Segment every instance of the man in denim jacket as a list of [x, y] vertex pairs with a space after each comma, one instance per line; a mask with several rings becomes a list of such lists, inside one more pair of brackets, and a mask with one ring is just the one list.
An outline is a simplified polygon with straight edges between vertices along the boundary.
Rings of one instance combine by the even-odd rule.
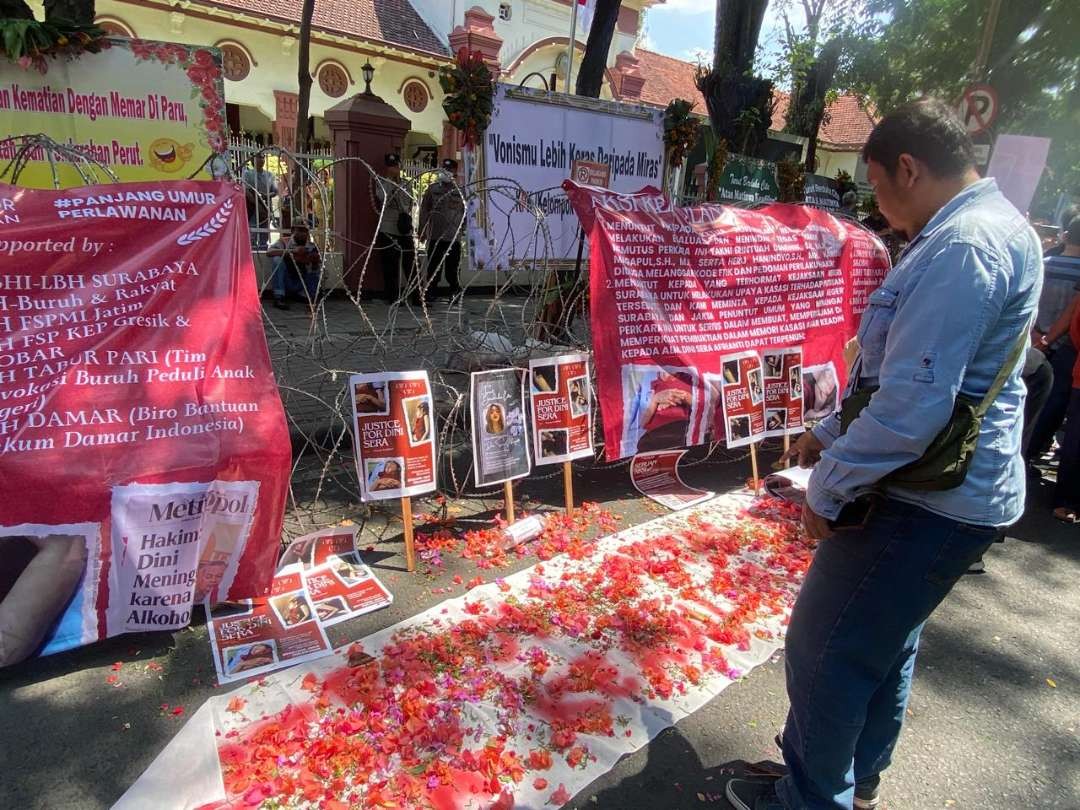
[[[1002, 196], [993, 179], [979, 179], [969, 136], [949, 108], [937, 101], [919, 101], [886, 115], [869, 137], [862, 154], [883, 215], [911, 242], [871, 299], [859, 331], [860, 353], [848, 388], [880, 386], [843, 436], [837, 415], [824, 420], [791, 449], [804, 467], [818, 461], [810, 480], [802, 521], [809, 535], [821, 541], [793, 611], [786, 642], [787, 686], [791, 707], [781, 740], [788, 774], [778, 780], [731, 780], [726, 792], [737, 810], [874, 808], [878, 803], [878, 783], [898, 738], [910, 690], [916, 653], [923, 624], [972, 562], [979, 560], [1001, 529], [1021, 517], [1025, 498], [1025, 475], [1020, 451], [1025, 392], [1018, 363], [984, 418], [972, 462], [963, 485], [944, 491], [914, 491], [880, 483], [892, 472], [918, 459], [949, 421], [958, 392], [981, 400], [1030, 323], [1039, 299], [1042, 275], [1040, 243], [1024, 217]], [[859, 528], [835, 531], [832, 524], [857, 497], [879, 487], [885, 497]]]

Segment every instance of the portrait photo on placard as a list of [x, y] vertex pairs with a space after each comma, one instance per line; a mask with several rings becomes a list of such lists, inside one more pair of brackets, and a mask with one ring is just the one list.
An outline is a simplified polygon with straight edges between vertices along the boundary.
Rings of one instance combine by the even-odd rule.
[[804, 367], [802, 374], [802, 392], [805, 420], [820, 420], [835, 412], [838, 406], [839, 386], [834, 364], [830, 362], [822, 365]]
[[278, 656], [275, 642], [271, 640], [267, 640], [228, 648], [225, 652], [225, 674], [231, 675], [271, 665], [278, 661]]
[[566, 455], [568, 447], [568, 429], [546, 429], [540, 431], [540, 457], [543, 458]]
[[761, 404], [764, 399], [764, 389], [762, 381], [761, 371], [758, 367], [748, 372], [748, 388], [751, 402], [755, 405]]
[[401, 400], [410, 445], [415, 447], [431, 440], [433, 428], [430, 397], [425, 396], [405, 398]]
[[365, 382], [356, 384], [352, 387], [357, 414], [365, 416], [384, 415], [389, 415], [389, 400], [386, 383], [387, 382]]
[[763, 358], [764, 375], [766, 379], [781, 379], [783, 376], [783, 363], [784, 355], [779, 353], [764, 353]]
[[278, 595], [270, 598], [269, 603], [283, 626], [288, 627], [311, 620], [311, 612], [307, 602], [302, 592]]
[[646, 451], [684, 447], [693, 443], [692, 435], [698, 406], [697, 372], [693, 369], [634, 364], [622, 367], [623, 387], [623, 443], [622, 452], [624, 456]]
[[782, 430], [786, 427], [787, 421], [787, 409], [766, 409], [765, 425], [766, 431]]
[[558, 391], [559, 386], [558, 371], [558, 366], [554, 364], [549, 365], [533, 366], [531, 376], [531, 384], [534, 393], [549, 393]]
[[365, 461], [367, 486], [368, 490], [374, 492], [385, 490], [400, 489], [403, 485], [404, 460], [400, 457], [385, 459], [373, 459]]
[[590, 389], [588, 380], [583, 376], [568, 379], [568, 390], [571, 414], [576, 418], [584, 415], [588, 412], [591, 405], [590, 398]]

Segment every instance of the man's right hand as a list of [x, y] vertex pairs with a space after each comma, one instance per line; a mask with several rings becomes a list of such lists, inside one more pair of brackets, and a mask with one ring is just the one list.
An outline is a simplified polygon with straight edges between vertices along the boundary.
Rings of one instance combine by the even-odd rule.
[[781, 458], [781, 463], [793, 459], [797, 459], [798, 466], [805, 468], [812, 467], [819, 459], [824, 446], [822, 442], [810, 431], [806, 431], [800, 438]]

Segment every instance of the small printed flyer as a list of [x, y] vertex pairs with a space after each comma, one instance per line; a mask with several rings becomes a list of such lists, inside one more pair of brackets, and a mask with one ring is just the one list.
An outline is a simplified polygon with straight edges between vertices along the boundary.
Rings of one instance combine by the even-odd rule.
[[[714, 418], [721, 415], [726, 434], [726, 446], [730, 448], [748, 445], [756, 441], [765, 434], [765, 399], [762, 364], [759, 355], [751, 351], [721, 357], [721, 374], [719, 378], [719, 406], [714, 411]], [[706, 375], [707, 379], [716, 387], [717, 381], [713, 375]]]
[[435, 455], [435, 417], [429, 380], [426, 371], [386, 372], [352, 375], [349, 382], [354, 414], [356, 458], [363, 501], [388, 499], [419, 495], [436, 490]]
[[215, 666], [219, 684], [239, 680], [321, 657], [331, 652], [331, 647], [304, 585], [302, 566], [296, 563], [282, 569], [275, 575], [269, 597], [232, 603], [223, 603], [211, 608], [205, 603]]
[[663, 450], [638, 454], [631, 461], [631, 480], [636, 489], [644, 495], [669, 509], [680, 510], [700, 503], [713, 497], [715, 493], [710, 491], [697, 489], [688, 485], [682, 480], [678, 468], [681, 459], [687, 450]]
[[326, 628], [351, 618], [383, 608], [393, 603], [393, 596], [362, 561], [355, 545], [356, 528], [339, 527], [310, 534], [292, 541], [282, 558], [283, 565], [302, 565], [304, 581], [317, 618]]
[[475, 480], [477, 487], [484, 487], [527, 476], [531, 468], [524, 405], [524, 381], [522, 372], [514, 368], [508, 368], [471, 373], [471, 389], [472, 437]]
[[593, 455], [592, 426], [592, 392], [589, 370], [589, 358], [585, 353], [530, 360], [529, 366], [535, 452], [537, 465], [555, 464]]
[[768, 349], [763, 352], [762, 366], [765, 390], [765, 437], [781, 436], [803, 432], [802, 361], [802, 348], [784, 348], [780, 349]]

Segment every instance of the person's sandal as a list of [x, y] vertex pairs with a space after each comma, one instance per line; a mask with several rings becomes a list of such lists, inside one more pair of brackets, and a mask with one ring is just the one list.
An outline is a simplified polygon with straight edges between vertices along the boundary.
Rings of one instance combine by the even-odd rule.
[[1072, 524], [1080, 523], [1080, 515], [1073, 509], [1066, 507], [1058, 507], [1053, 510], [1053, 517], [1058, 520], [1065, 523]]

